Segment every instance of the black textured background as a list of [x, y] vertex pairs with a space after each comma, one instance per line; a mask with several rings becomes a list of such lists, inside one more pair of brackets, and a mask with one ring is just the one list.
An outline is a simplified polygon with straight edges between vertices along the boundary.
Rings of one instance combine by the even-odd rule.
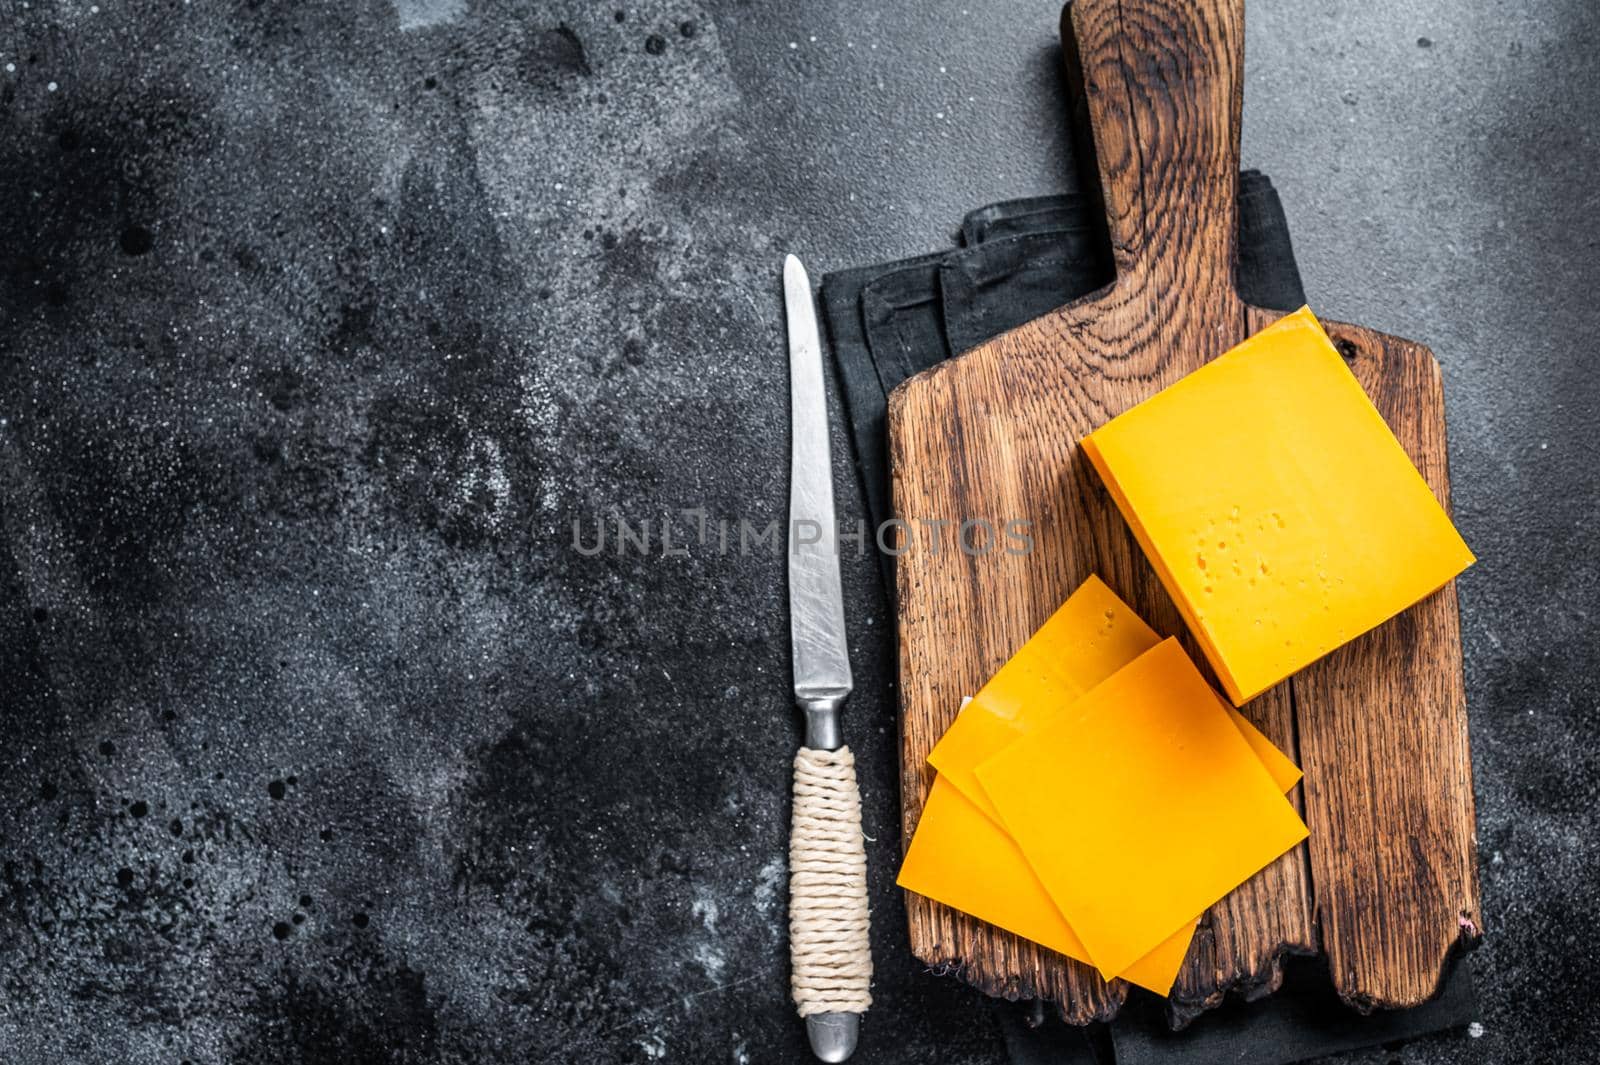
[[[1053, 2], [492, 4], [484, 0], [7, 0], [0, 13], [0, 1019], [4, 1062], [801, 1061], [804, 1038], [786, 1003], [783, 855], [791, 747], [783, 573], [778, 557], [585, 557], [571, 548], [572, 520], [703, 506], [714, 517], [778, 518], [785, 502], [786, 397], [778, 279], [781, 252], [799, 251], [816, 273], [940, 246], [967, 207], [1066, 185]], [[1487, 923], [1479, 1026], [1354, 1061], [1593, 1061], [1600, 1030], [1597, 690], [1596, 236], [1600, 19], [1591, 2], [1278, 3], [1251, 7], [1244, 156], [1280, 186], [1317, 311], [1430, 342], [1446, 365], [1457, 518], [1482, 562], [1462, 580]], [[859, 687], [845, 727], [862, 761], [876, 916], [877, 985], [860, 1061], [997, 1061], [998, 1029], [977, 996], [910, 959], [892, 873], [899, 850], [884, 605], [870, 558], [845, 566]], [[837, 432], [843, 509], [861, 506]]]

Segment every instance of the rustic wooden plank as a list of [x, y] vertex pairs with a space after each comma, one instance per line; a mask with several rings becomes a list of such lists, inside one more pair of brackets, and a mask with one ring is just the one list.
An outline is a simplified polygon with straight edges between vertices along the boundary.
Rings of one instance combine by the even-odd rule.
[[[894, 512], [911, 526], [908, 551], [897, 566], [902, 723], [903, 832], [909, 841], [932, 779], [924, 759], [959, 707], [1083, 579], [1096, 572], [1162, 633], [1183, 633], [1180, 617], [1077, 445], [1083, 435], [1236, 344], [1272, 317], [1242, 304], [1232, 283], [1243, 28], [1242, 0], [1077, 0], [1064, 17], [1064, 51], [1093, 131], [1096, 169], [1118, 274], [1114, 284], [907, 381], [889, 399]], [[1298, 847], [1209, 912], [1170, 1003], [1172, 1020], [1181, 1024], [1234, 989], [1251, 996], [1277, 988], [1282, 954], [1310, 952], [1316, 944], [1313, 899], [1344, 937], [1338, 958], [1348, 974], [1340, 990], [1353, 1000], [1400, 1004], [1438, 974], [1430, 946], [1409, 957], [1392, 945], [1374, 947], [1374, 922], [1333, 917], [1330, 905], [1369, 906], [1360, 855], [1321, 856], [1331, 890], [1314, 896], [1308, 848]], [[1113, 1016], [1127, 994], [1120, 981], [1107, 985], [1092, 970], [915, 895], [907, 895], [911, 940], [916, 956], [997, 996], [1050, 998], [1076, 1024]], [[1428, 670], [1369, 652], [1327, 670], [1327, 684], [1304, 697], [1353, 730], [1362, 714], [1404, 718], [1393, 698], [1432, 689]], [[1472, 860], [1470, 839], [1462, 843], [1459, 759], [1439, 755], [1442, 778], [1456, 783], [1425, 821], [1431, 834], [1417, 837], [1455, 848], [1446, 862], [1452, 872]], [[1313, 761], [1324, 783], [1308, 815], [1336, 840], [1346, 817], [1335, 801], [1366, 786], [1328, 746]], [[962, 520], [985, 519], [998, 526], [1013, 518], [1032, 520], [1032, 552], [964, 554], [956, 538]], [[1243, 709], [1277, 743], [1295, 753], [1299, 688], [1286, 683]], [[1393, 406], [1414, 412], [1415, 434], [1442, 442], [1443, 409], [1432, 393], [1384, 375], [1379, 392], [1392, 388]], [[1418, 609], [1416, 625], [1442, 627], [1421, 645], [1445, 655], [1444, 672], [1460, 676], [1459, 632], [1452, 643], [1442, 628], [1455, 623], [1453, 592], [1442, 614]], [[1374, 742], [1386, 753], [1402, 752], [1410, 734], [1398, 726]], [[1373, 842], [1384, 828], [1373, 821], [1350, 838]], [[1438, 712], [1436, 732], [1453, 727], [1448, 714]], [[1470, 776], [1466, 777], [1466, 825], [1471, 823]], [[1319, 727], [1318, 743], [1344, 741]], [[1464, 723], [1452, 743], [1465, 750]], [[1405, 977], [1379, 970], [1409, 965]]]
[[[1437, 991], [1451, 956], [1477, 943], [1482, 931], [1475, 843], [1475, 813], [1455, 582], [1292, 678], [1297, 708], [1315, 901], [1331, 975], [1342, 998], [1359, 1009], [1409, 1007], [1425, 1001]], [[1433, 353], [1419, 344], [1331, 321], [1326, 325], [1364, 387], [1447, 510], [1449, 493], [1442, 379]]]

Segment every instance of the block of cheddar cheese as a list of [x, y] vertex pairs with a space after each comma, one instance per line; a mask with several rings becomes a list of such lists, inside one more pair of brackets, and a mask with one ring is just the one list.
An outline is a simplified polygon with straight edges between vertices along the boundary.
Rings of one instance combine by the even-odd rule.
[[1235, 704], [1239, 705], [1440, 588], [1475, 560], [1443, 509], [1310, 310], [1303, 307], [1100, 428], [1082, 441], [1089, 457]]
[[1174, 639], [1168, 639], [1144, 654], [1022, 740], [981, 764], [975, 772], [1012, 838], [1101, 973], [1109, 979], [1195, 919], [1218, 900], [1306, 837], [1306, 827], [1209, 685]]

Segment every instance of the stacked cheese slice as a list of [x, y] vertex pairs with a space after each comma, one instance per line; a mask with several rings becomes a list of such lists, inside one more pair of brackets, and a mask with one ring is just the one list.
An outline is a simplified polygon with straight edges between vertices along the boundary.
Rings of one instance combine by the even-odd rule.
[[1306, 837], [1306, 828], [1284, 794], [1300, 779], [1298, 768], [1210, 688], [1174, 640], [1163, 641], [1100, 580], [1091, 577], [964, 707], [929, 759], [938, 772], [899, 876], [900, 885], [1096, 967], [1106, 978], [1121, 977], [1165, 995], [1182, 964], [1197, 919], [1211, 904]]

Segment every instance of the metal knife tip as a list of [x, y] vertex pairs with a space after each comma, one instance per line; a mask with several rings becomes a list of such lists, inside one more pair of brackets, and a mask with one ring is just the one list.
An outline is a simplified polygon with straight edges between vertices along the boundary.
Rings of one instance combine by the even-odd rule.
[[785, 280], [799, 280], [809, 286], [809, 280], [804, 267], [800, 260], [792, 253], [786, 255], [784, 267]]

